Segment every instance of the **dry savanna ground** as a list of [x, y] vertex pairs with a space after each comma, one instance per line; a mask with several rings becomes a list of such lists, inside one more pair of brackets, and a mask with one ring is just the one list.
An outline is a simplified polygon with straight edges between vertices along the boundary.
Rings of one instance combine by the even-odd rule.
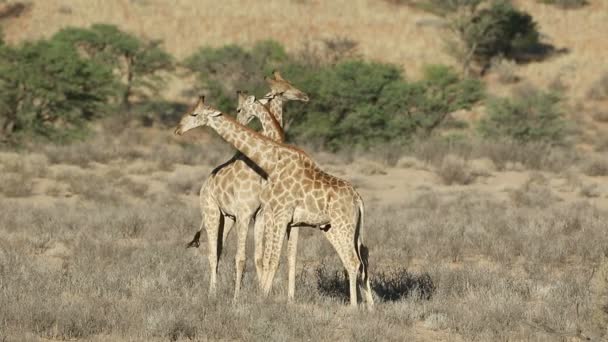
[[395, 164], [381, 155], [334, 155], [318, 151], [314, 156], [326, 169], [356, 184], [367, 204], [364, 240], [370, 248], [371, 275], [377, 301], [374, 313], [346, 307], [346, 284], [338, 257], [319, 231], [304, 230], [299, 246], [296, 304], [286, 305], [286, 274], [283, 263], [271, 298], [264, 300], [258, 293], [252, 261], [248, 260], [242, 300], [232, 305], [235, 235], [230, 236], [220, 268], [220, 290], [216, 299], [207, 298], [208, 272], [204, 240], [199, 250], [184, 248], [198, 227], [197, 191], [212, 167], [229, 157], [231, 152], [220, 140], [198, 143], [197, 137], [174, 138], [169, 132], [152, 129], [132, 129], [113, 136], [99, 135], [89, 141], [67, 146], [40, 146], [20, 152], [0, 152], [0, 336], [9, 341], [59, 339], [104, 340], [332, 340], [495, 341], [500, 340], [577, 341], [601, 320], [607, 285], [598, 274], [608, 277], [608, 270], [599, 269], [608, 240], [608, 166], [605, 161], [581, 159], [560, 151], [540, 151], [531, 161], [532, 150], [513, 154], [513, 147], [481, 145], [473, 150], [450, 150], [429, 141], [404, 151]]
[[[406, 148], [380, 147], [368, 154], [349, 153], [333, 154], [305, 147], [326, 170], [354, 183], [367, 205], [363, 239], [370, 249], [371, 276], [378, 305], [373, 312], [349, 309], [346, 304], [346, 284], [339, 259], [320, 232], [304, 229], [299, 245], [295, 304], [286, 305], [286, 274], [283, 262], [270, 299], [259, 296], [252, 261], [248, 260], [241, 301], [232, 304], [235, 233], [230, 236], [220, 267], [220, 289], [216, 299], [207, 298], [208, 270], [204, 240], [199, 250], [183, 248], [199, 227], [198, 190], [211, 169], [231, 156], [232, 151], [222, 142], [198, 131], [179, 138], [157, 128], [100, 129], [86, 141], [64, 146], [31, 143], [17, 150], [0, 149], [0, 341], [79, 340], [105, 341], [160, 340], [517, 341], [577, 341], [597, 336], [607, 325], [608, 283], [608, 168], [608, 86], [600, 88], [608, 57], [604, 35], [608, 28], [608, 1], [591, 0], [585, 8], [566, 12], [534, 1], [517, 0], [538, 22], [545, 41], [568, 52], [534, 64], [496, 64], [485, 79], [492, 94], [507, 94], [514, 85], [499, 79], [513, 76], [542, 88], [557, 87], [565, 93], [564, 111], [577, 127], [576, 149], [554, 149], [475, 142], [461, 146], [430, 140]], [[3, 30], [9, 43], [48, 36], [64, 26], [86, 26], [98, 22], [110, 23], [144, 37], [163, 39], [168, 50], [181, 60], [202, 45], [219, 46], [228, 43], [250, 44], [255, 40], [273, 38], [294, 52], [325, 38], [346, 37], [358, 42], [358, 52], [365, 58], [403, 65], [407, 77], [417, 77], [424, 63], [454, 63], [443, 51], [442, 24], [435, 18], [388, 0], [327, 1], [307, 0], [253, 2], [193, 0], [35, 0], [20, 17], [3, 20]], [[180, 91], [192, 87], [188, 78], [174, 77], [162, 96], [185, 101]], [[457, 114], [474, 121], [484, 108]], [[253, 255], [250, 237], [247, 255]], [[597, 88], [607, 92], [597, 97]]]

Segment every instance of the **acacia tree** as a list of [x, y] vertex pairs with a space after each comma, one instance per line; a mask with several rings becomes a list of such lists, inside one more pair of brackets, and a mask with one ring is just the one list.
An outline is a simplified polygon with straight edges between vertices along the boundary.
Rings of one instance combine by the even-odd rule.
[[15, 133], [33, 134], [55, 139], [69, 137], [82, 132], [83, 125], [88, 120], [103, 113], [115, 83], [111, 70], [91, 60], [83, 59], [71, 45], [58, 41], [39, 41], [15, 47], [5, 45], [0, 47], [0, 136], [4, 139], [8, 139]]
[[455, 38], [447, 40], [447, 52], [459, 61], [465, 74], [469, 73], [473, 64], [479, 67], [481, 75], [486, 71], [492, 58], [501, 56], [505, 58], [518, 60], [522, 56], [530, 51], [543, 52], [537, 25], [529, 14], [514, 7], [510, 0], [416, 0], [411, 5], [444, 18], [448, 22], [446, 26]]
[[157, 40], [144, 41], [128, 33], [121, 31], [115, 25], [95, 24], [88, 29], [76, 28], [65, 28], [54, 35], [53, 39], [69, 43], [76, 47], [85, 55], [101, 64], [107, 65], [120, 75], [122, 83], [119, 96], [120, 105], [130, 108], [132, 96], [145, 97], [150, 93], [156, 94], [164, 82], [161, 72], [174, 69], [173, 59], [161, 46], [161, 41]]

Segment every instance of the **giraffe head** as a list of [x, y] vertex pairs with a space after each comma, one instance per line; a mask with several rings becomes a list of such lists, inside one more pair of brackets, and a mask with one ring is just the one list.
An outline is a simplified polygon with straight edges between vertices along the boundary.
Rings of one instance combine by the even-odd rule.
[[269, 85], [271, 89], [271, 93], [276, 96], [280, 96], [285, 100], [293, 100], [297, 101], [308, 102], [309, 98], [307, 94], [293, 86], [293, 85], [283, 78], [278, 70], [273, 70], [273, 78], [266, 76], [264, 79]]
[[214, 117], [222, 115], [221, 111], [205, 104], [203, 95], [201, 95], [195, 105], [183, 115], [179, 123], [174, 132], [175, 134], [180, 135], [194, 128], [207, 125], [210, 117]]
[[237, 91], [238, 97], [239, 98], [237, 110], [237, 121], [244, 125], [248, 124], [252, 119], [256, 117], [260, 120], [260, 115], [261, 111], [268, 111], [268, 109], [260, 102], [256, 100], [255, 96], [251, 95], [248, 96], [246, 92], [241, 91]]
[[236, 118], [239, 123], [243, 125], [246, 125], [256, 116], [248, 111], [242, 109], [246, 106], [246, 102], [249, 105], [255, 101], [255, 96], [248, 96], [247, 91], [237, 90], [238, 103], [237, 108], [237, 114]]

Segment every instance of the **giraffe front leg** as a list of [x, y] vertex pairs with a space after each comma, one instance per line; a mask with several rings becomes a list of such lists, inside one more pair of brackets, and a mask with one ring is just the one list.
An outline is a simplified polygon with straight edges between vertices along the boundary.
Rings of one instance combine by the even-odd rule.
[[274, 218], [272, 208], [266, 207], [262, 213], [262, 218], [263, 228], [259, 228], [263, 234], [263, 239], [261, 243], [263, 245], [261, 277], [260, 288], [264, 294], [264, 292], [267, 279], [273, 244], [272, 243], [273, 236]]
[[288, 240], [288, 248], [287, 246], [288, 254], [288, 264], [289, 268], [288, 285], [288, 302], [292, 302], [294, 300], [295, 292], [295, 284], [296, 266], [297, 246], [299, 231], [299, 227], [292, 227], [289, 229]]
[[219, 210], [213, 210], [211, 206], [207, 206], [203, 212], [203, 224], [206, 228], [208, 245], [207, 252], [210, 269], [209, 290], [208, 295], [211, 297], [215, 297], [216, 291], [218, 264], [221, 253], [222, 245], [219, 235], [220, 225], [223, 224]]
[[263, 258], [264, 254], [264, 223], [264, 216], [263, 209], [260, 209], [255, 219], [254, 224], [254, 258], [256, 270], [256, 274], [259, 286], [261, 289], [263, 284], [264, 262]]
[[274, 217], [272, 226], [268, 225], [266, 229], [271, 229], [271, 238], [265, 241], [266, 247], [264, 252], [269, 254], [268, 259], [267, 269], [265, 269], [264, 295], [268, 296], [271, 290], [274, 277], [279, 265], [281, 251], [287, 228], [291, 218], [288, 212], [284, 210], [279, 211], [274, 211], [273, 214]]
[[246, 215], [239, 215], [236, 220], [237, 238], [237, 251], [235, 257], [235, 264], [236, 274], [234, 294], [233, 301], [236, 301], [239, 297], [242, 280], [242, 276], [245, 268], [246, 258], [246, 244], [248, 225], [250, 220], [250, 216]]

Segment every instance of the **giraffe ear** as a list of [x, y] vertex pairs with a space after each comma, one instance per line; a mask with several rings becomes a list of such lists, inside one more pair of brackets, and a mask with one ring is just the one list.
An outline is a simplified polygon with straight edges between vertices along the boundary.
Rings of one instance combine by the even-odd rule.
[[202, 94], [200, 94], [198, 100], [198, 101], [200, 104], [204, 104], [205, 96]]
[[245, 101], [245, 104], [250, 105], [254, 103], [256, 99], [255, 96], [251, 95], [252, 96], [248, 96]]
[[237, 95], [238, 103], [239, 107], [245, 100], [247, 96], [247, 91], [245, 91], [237, 90]]
[[274, 70], [273, 73], [272, 73], [276, 81], [277, 80], [284, 80], [281, 75], [279, 71], [278, 70]]

